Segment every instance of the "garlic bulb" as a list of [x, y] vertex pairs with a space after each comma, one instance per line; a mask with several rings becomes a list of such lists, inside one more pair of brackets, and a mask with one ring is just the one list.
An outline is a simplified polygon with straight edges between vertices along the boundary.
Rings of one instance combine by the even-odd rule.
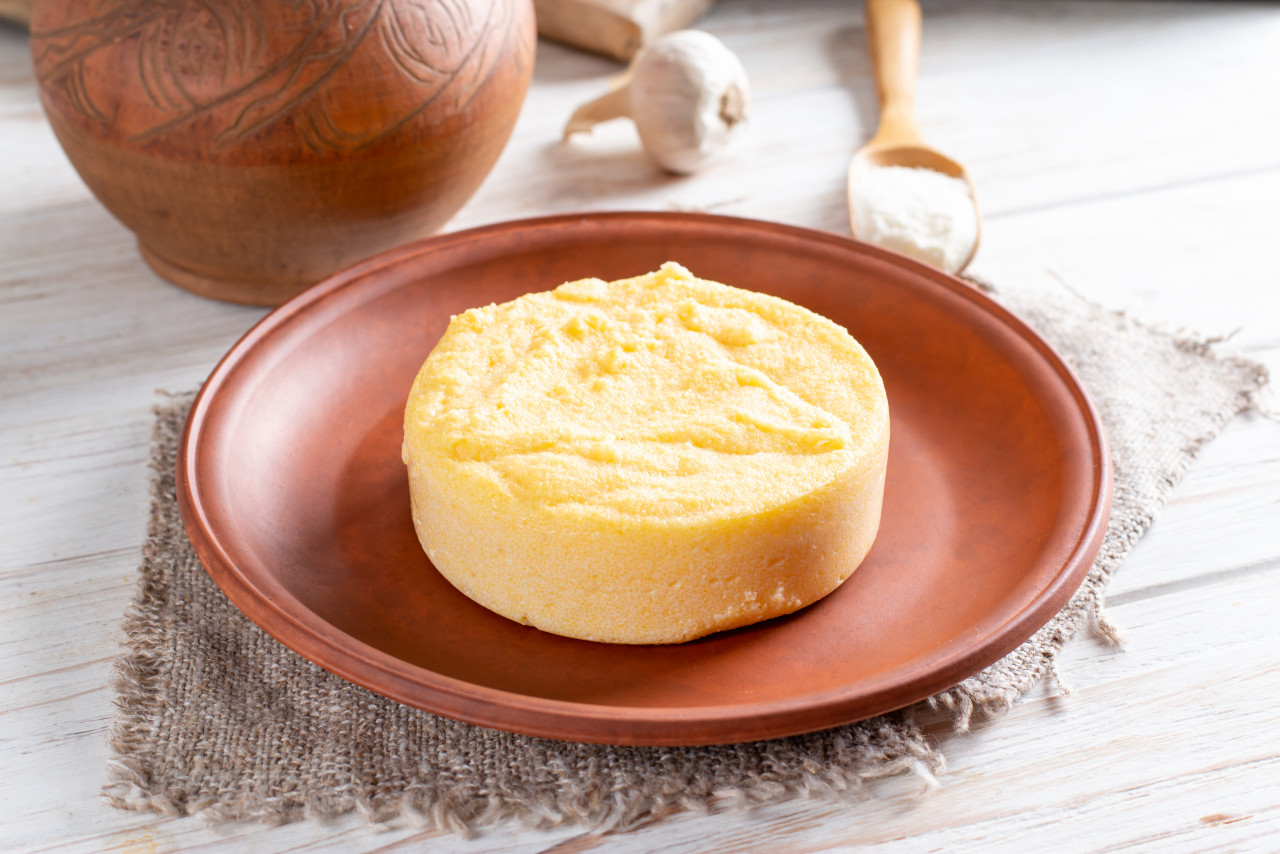
[[628, 71], [607, 94], [577, 109], [564, 130], [565, 139], [578, 132], [588, 132], [598, 123], [620, 117], [632, 117], [646, 152], [663, 168], [679, 174], [690, 174], [707, 164], [722, 151], [736, 128], [746, 120], [749, 108], [749, 86], [746, 73], [738, 57], [713, 36], [703, 31], [685, 30], [664, 35], [638, 53]]

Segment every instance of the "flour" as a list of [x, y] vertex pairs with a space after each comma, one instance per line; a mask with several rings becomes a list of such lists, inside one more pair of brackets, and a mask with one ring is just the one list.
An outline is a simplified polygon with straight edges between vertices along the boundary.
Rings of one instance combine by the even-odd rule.
[[891, 166], [872, 168], [855, 183], [852, 200], [855, 234], [861, 239], [910, 256], [948, 272], [957, 272], [969, 257], [977, 240], [977, 213], [968, 183], [929, 169]]

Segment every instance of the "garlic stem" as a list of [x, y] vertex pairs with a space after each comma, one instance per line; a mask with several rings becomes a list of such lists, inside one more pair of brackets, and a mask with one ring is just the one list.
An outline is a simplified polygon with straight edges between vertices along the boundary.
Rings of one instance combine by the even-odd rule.
[[631, 73], [629, 71], [614, 82], [613, 88], [605, 94], [577, 108], [570, 118], [564, 129], [563, 138], [567, 140], [575, 133], [590, 132], [596, 124], [618, 118], [630, 117], [631, 113], [630, 93]]

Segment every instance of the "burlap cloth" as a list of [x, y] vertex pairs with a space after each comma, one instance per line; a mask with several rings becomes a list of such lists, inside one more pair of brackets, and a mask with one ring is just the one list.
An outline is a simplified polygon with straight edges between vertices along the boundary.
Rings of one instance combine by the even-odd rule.
[[[159, 406], [153, 446], [153, 507], [140, 570], [140, 590], [124, 622], [127, 649], [117, 667], [118, 715], [111, 739], [117, 755], [105, 793], [118, 807], [198, 814], [214, 819], [251, 817], [274, 821], [359, 811], [376, 821], [401, 814], [431, 827], [465, 831], [510, 818], [536, 826], [572, 822], [600, 830], [629, 828], [679, 810], [701, 810], [861, 791], [871, 779], [912, 772], [928, 781], [944, 768], [943, 756], [915, 724], [909, 710], [810, 735], [727, 746], [673, 749], [586, 745], [514, 735], [460, 723], [397, 704], [327, 673], [278, 644], [232, 606], [203, 570], [185, 535], [174, 500], [174, 453], [191, 396], [183, 396]], [[1103, 416], [1115, 465], [1114, 510], [1100, 555], [1077, 594], [1051, 622], [1005, 659], [929, 701], [953, 712], [956, 727], [965, 729], [974, 710], [997, 715], [1049, 672], [1062, 645], [1088, 622], [1104, 635], [1115, 634], [1099, 613], [1104, 588], [1120, 562], [1151, 522], [1199, 449], [1235, 415], [1252, 406], [1267, 380], [1263, 367], [1237, 358], [1218, 358], [1204, 341], [1166, 334], [1066, 293], [999, 296], [1043, 335], [1073, 367]]]

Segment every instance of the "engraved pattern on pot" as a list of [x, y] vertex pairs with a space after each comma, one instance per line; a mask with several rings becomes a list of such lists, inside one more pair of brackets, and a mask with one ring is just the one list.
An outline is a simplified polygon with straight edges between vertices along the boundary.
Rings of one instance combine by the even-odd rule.
[[[512, 0], [289, 0], [264, 5], [252, 0], [128, 0], [122, 3], [99, 3], [81, 20], [32, 31], [33, 53], [40, 84], [69, 117], [93, 132], [138, 145], [193, 133], [216, 151], [283, 135], [294, 146], [299, 138], [316, 154], [357, 151], [401, 129], [443, 99], [449, 113], [464, 109], [486, 80], [504, 47], [515, 47], [513, 59], [522, 69], [531, 59], [522, 47]], [[395, 68], [394, 82], [352, 104], [351, 89], [387, 65]], [[134, 98], [107, 84], [111, 73], [131, 67], [139, 82]]]

